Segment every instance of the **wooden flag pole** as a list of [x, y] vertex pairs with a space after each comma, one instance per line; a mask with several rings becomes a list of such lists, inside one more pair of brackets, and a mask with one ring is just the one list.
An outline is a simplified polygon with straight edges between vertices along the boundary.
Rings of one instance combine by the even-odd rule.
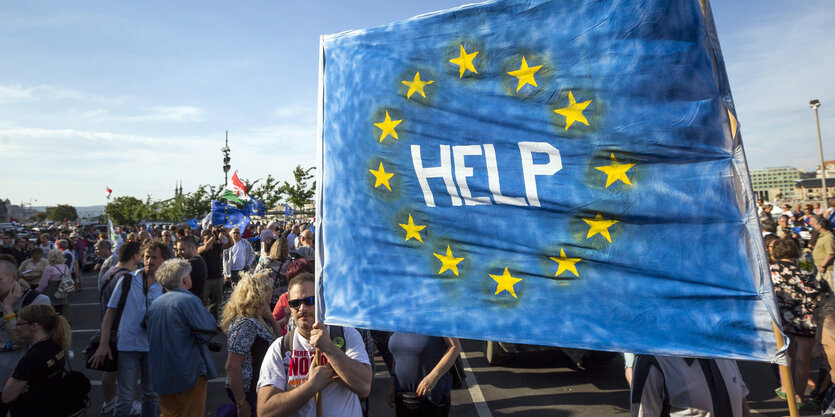
[[[323, 417], [322, 400], [321, 390], [315, 394], [316, 404], [316, 417]], [[319, 349], [316, 349], [314, 362], [318, 367], [321, 363], [321, 353]], [[790, 417], [796, 417], [794, 414]]]
[[[793, 380], [790, 368], [788, 366], [780, 365], [779, 366], [782, 386], [786, 395], [790, 417], [799, 417], [795, 396], [795, 392], [793, 384]], [[784, 341], [780, 335], [781, 333], [776, 323], [772, 323], [776, 339], [778, 350], [782, 350], [784, 346]]]

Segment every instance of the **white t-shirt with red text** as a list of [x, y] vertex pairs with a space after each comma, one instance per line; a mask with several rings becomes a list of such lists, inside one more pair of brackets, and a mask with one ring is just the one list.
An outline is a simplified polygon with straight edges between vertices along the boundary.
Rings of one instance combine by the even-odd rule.
[[[295, 335], [292, 352], [286, 352], [284, 358], [280, 357], [281, 351], [282, 337], [275, 340], [270, 347], [263, 361], [257, 386], [260, 390], [261, 386], [270, 385], [285, 392], [294, 389], [307, 381], [310, 368], [315, 356], [315, 348], [310, 345], [308, 340], [295, 331]], [[358, 396], [347, 388], [344, 382], [337, 382], [326, 387], [322, 392], [323, 416], [361, 417], [362, 413]], [[359, 332], [352, 328], [344, 327], [344, 336], [346, 344], [345, 352], [348, 357], [364, 364], [370, 365], [364, 342]], [[305, 417], [316, 417], [315, 399], [311, 399], [292, 416]], [[323, 364], [327, 364], [327, 359], [324, 354], [322, 358]]]

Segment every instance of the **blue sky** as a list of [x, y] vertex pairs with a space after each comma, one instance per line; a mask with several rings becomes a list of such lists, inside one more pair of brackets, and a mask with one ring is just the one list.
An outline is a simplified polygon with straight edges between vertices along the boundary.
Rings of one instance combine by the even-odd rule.
[[[221, 155], [225, 130], [229, 130], [232, 165], [242, 177], [290, 179], [293, 167], [315, 165], [319, 35], [380, 25], [416, 15], [466, 4], [460, 1], [428, 0], [420, 2], [360, 1], [146, 2], [0, 2], [0, 171], [0, 198], [37, 205], [71, 204], [79, 206], [103, 204], [105, 183], [114, 190], [114, 196], [170, 198], [176, 180], [183, 180], [184, 191], [192, 191], [198, 184], [223, 182]], [[713, 9], [751, 169], [788, 164], [809, 171], [819, 163], [813, 116], [807, 102], [813, 98], [821, 99], [821, 126], [827, 159], [835, 159], [835, 28], [835, 2], [824, 0], [791, 2], [747, 1], [714, 1]]]

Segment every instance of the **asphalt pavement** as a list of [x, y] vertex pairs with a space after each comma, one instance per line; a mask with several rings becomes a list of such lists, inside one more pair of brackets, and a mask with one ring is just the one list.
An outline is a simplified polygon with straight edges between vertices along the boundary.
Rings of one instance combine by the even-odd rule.
[[[609, 360], [592, 362], [583, 370], [571, 369], [569, 360], [559, 352], [536, 352], [515, 357], [502, 366], [490, 366], [485, 359], [481, 341], [463, 340], [465, 369], [467, 376], [465, 387], [453, 391], [450, 415], [465, 417], [518, 416], [625, 416], [629, 414], [629, 391], [624, 376], [622, 358], [618, 356]], [[96, 288], [96, 275], [91, 272], [83, 275], [84, 292], [71, 296], [71, 308], [69, 320], [73, 330], [72, 350], [74, 354], [71, 364], [73, 369], [84, 371], [94, 385], [90, 394], [91, 406], [87, 416], [98, 416], [102, 402], [100, 372], [86, 370], [83, 363], [83, 352], [90, 338], [100, 326], [98, 295]], [[788, 415], [785, 401], [778, 398], [773, 391], [779, 380], [769, 364], [740, 362], [739, 366], [750, 390], [749, 403], [754, 415], [773, 417]], [[394, 413], [387, 403], [387, 394], [390, 381], [388, 372], [379, 355], [375, 355], [375, 376], [370, 399], [370, 417], [393, 417]], [[206, 415], [214, 416], [219, 405], [231, 402], [225, 391], [224, 368], [227, 352], [223, 334], [214, 339], [223, 344], [223, 350], [212, 355], [220, 377], [210, 380], [208, 385]], [[800, 415], [819, 415], [820, 411], [806, 411]]]

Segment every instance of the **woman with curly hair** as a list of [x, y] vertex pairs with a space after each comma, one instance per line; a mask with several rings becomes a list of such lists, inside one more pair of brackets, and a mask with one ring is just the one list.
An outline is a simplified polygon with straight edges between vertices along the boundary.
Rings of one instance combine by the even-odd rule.
[[[766, 244], [770, 255], [770, 271], [784, 331], [789, 337], [788, 363], [793, 370], [793, 377], [796, 398], [799, 409], [812, 409], [817, 407], [810, 402], [804, 402], [803, 398], [809, 377], [812, 350], [814, 346], [817, 327], [813, 320], [814, 312], [824, 291], [820, 283], [813, 275], [797, 266], [796, 260], [799, 256], [799, 249], [793, 241], [786, 239], [777, 239]], [[780, 388], [776, 390], [779, 397], [785, 398], [785, 391]]]
[[255, 416], [257, 400], [256, 385], [262, 361], [280, 328], [273, 318], [269, 306], [273, 290], [273, 284], [267, 274], [253, 274], [242, 272], [241, 277], [224, 308], [221, 319], [221, 327], [227, 336], [228, 354], [225, 368], [227, 376], [227, 394], [236, 403], [238, 417]]

